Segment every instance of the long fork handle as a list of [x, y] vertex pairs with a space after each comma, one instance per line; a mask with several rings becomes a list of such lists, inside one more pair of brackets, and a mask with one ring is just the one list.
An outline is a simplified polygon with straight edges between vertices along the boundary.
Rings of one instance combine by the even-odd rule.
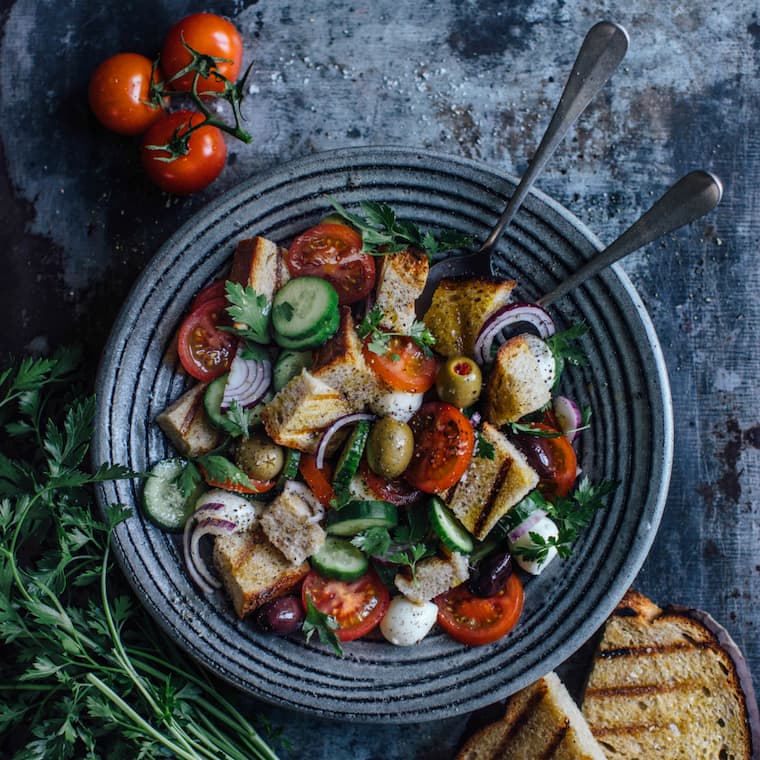
[[504, 229], [512, 220], [542, 169], [577, 118], [607, 81], [626, 53], [629, 40], [627, 32], [623, 27], [608, 21], [602, 21], [593, 26], [586, 35], [556, 110], [540, 144], [525, 174], [521, 180], [504, 212], [479, 250], [483, 255], [488, 255], [500, 237]]
[[547, 307], [589, 278], [623, 257], [662, 236], [692, 222], [712, 210], [721, 200], [723, 189], [721, 180], [711, 173], [704, 171], [693, 171], [682, 178], [674, 185], [636, 222], [609, 246], [592, 257], [585, 265], [552, 291], [538, 300], [539, 305]]

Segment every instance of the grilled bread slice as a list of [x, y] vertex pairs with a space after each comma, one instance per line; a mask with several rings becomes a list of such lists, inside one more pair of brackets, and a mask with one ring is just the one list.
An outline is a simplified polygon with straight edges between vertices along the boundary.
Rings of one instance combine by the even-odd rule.
[[457, 756], [457, 760], [536, 760], [540, 758], [559, 760], [604, 760], [605, 754], [593, 737], [580, 712], [557, 675], [552, 672], [514, 695], [508, 700], [506, 713], [502, 719], [486, 726], [476, 733], [465, 743]]
[[441, 280], [434, 293], [431, 305], [424, 317], [424, 322], [435, 337], [434, 351], [446, 357], [464, 355], [472, 357], [476, 339], [485, 322], [495, 311], [508, 303], [516, 283], [510, 280], [494, 281], [482, 278], [451, 278]]
[[308, 562], [294, 563], [287, 559], [267, 538], [259, 526], [255, 526], [249, 530], [216, 537], [213, 552], [213, 561], [221, 576], [224, 586], [232, 601], [237, 614], [241, 619], [266, 602], [288, 593], [307, 575], [310, 569]]
[[212, 425], [205, 410], [203, 401], [207, 384], [199, 383], [187, 391], [156, 417], [156, 422], [182, 456], [196, 457], [209, 453], [221, 443], [222, 433]]
[[239, 283], [245, 287], [250, 286], [258, 295], [264, 295], [271, 304], [274, 295], [291, 277], [284, 258], [285, 250], [266, 238], [258, 236], [239, 241], [234, 254], [229, 276], [230, 280]]
[[[309, 453], [315, 453], [322, 433], [331, 423], [350, 412], [351, 408], [344, 395], [304, 369], [301, 373], [288, 382], [262, 410], [261, 419], [268, 434], [277, 444]], [[335, 448], [341, 442], [335, 436]]]
[[555, 378], [556, 368], [554, 356], [546, 343], [536, 336], [529, 334], [523, 334], [512, 337], [500, 346], [484, 390], [484, 417], [497, 426], [518, 420], [524, 416], [540, 409], [551, 401], [551, 393]]
[[483, 540], [500, 518], [537, 486], [539, 478], [537, 473], [531, 468], [523, 454], [495, 427], [486, 422], [481, 426], [480, 433], [482, 438], [493, 446], [494, 458], [490, 459], [485, 457], [474, 457], [463, 477], [448, 492], [445, 499], [456, 516], [477, 539]]
[[402, 594], [411, 601], [419, 604], [430, 600], [467, 580], [469, 576], [469, 568], [467, 558], [456, 551], [446, 558], [438, 557], [429, 557], [420, 561], [416, 567], [414, 579], [403, 573], [399, 573], [395, 576], [394, 584]]
[[673, 606], [661, 609], [645, 596], [631, 589], [624, 597], [606, 624], [584, 695], [582, 710], [594, 735], [610, 756], [622, 760], [637, 758], [718, 758], [746, 760], [760, 755], [758, 739], [758, 709], [747, 664], [726, 631], [704, 612]]
[[384, 313], [380, 326], [389, 331], [408, 334], [416, 318], [415, 311], [415, 302], [424, 289], [429, 270], [428, 258], [423, 252], [412, 249], [382, 256], [378, 275], [375, 305]]

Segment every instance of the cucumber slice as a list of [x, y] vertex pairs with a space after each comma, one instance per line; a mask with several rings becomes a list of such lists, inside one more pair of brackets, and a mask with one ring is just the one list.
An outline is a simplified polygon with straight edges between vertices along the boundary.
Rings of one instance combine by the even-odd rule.
[[284, 350], [279, 356], [273, 368], [273, 385], [276, 392], [285, 386], [291, 379], [299, 374], [303, 368], [309, 368], [311, 365], [311, 352], [307, 351]]
[[225, 373], [209, 383], [204, 394], [204, 399], [203, 399], [205, 410], [212, 424], [220, 429], [224, 429], [225, 418], [220, 410], [224, 391], [227, 381], [229, 373]]
[[341, 510], [330, 510], [327, 517], [326, 530], [328, 534], [339, 536], [354, 536], [363, 531], [373, 527], [394, 528], [398, 523], [398, 511], [395, 505], [382, 501], [355, 501], [350, 503]]
[[343, 581], [354, 581], [366, 573], [369, 567], [369, 562], [365, 555], [347, 539], [328, 535], [325, 542], [318, 552], [310, 557], [310, 562], [313, 568], [322, 576]]
[[148, 518], [156, 525], [166, 530], [175, 531], [181, 530], [194, 510], [195, 503], [204, 489], [200, 483], [186, 499], [177, 482], [186, 465], [186, 461], [178, 457], [162, 460], [155, 464], [145, 482], [143, 493], [143, 507]]
[[474, 547], [474, 541], [472, 536], [440, 498], [433, 496], [430, 501], [429, 513], [431, 524], [438, 537], [444, 545], [453, 551], [468, 554], [472, 552]]
[[[334, 313], [338, 313], [338, 293], [329, 282], [320, 278], [306, 276], [295, 278], [287, 282], [274, 296], [272, 311], [272, 322], [276, 337], [294, 340], [307, 338], [316, 340], [323, 331], [324, 326], [330, 322], [329, 317]], [[320, 340], [324, 340], [328, 336], [323, 334]]]
[[370, 421], [361, 419], [355, 426], [344, 445], [336, 465], [333, 480], [333, 487], [340, 503], [343, 495], [348, 493], [351, 481], [358, 469], [370, 430]]
[[296, 479], [299, 472], [299, 464], [301, 455], [300, 451], [293, 449], [286, 449], [286, 456], [284, 465], [281, 471], [277, 477], [277, 482], [274, 489], [274, 493], [280, 493], [283, 489], [287, 481]]
[[317, 327], [313, 333], [296, 338], [291, 338], [275, 333], [275, 341], [282, 348], [296, 350], [301, 350], [318, 347], [328, 340], [338, 330], [340, 323], [340, 312], [336, 309], [328, 314], [325, 318]]

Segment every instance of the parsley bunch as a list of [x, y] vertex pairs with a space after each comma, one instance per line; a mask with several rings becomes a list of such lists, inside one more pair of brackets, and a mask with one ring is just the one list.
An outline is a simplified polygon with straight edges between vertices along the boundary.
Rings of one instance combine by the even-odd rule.
[[472, 244], [472, 237], [450, 230], [446, 230], [435, 233], [428, 231], [423, 233], [412, 221], [398, 219], [394, 210], [386, 204], [368, 201], [359, 203], [363, 215], [349, 212], [333, 198], [329, 198], [331, 204], [340, 217], [360, 232], [363, 243], [363, 252], [373, 255], [384, 255], [403, 251], [412, 246], [421, 250], [431, 259], [438, 254], [458, 248], [470, 248]]
[[0, 420], [6, 436], [0, 444], [0, 647], [0, 735], [6, 739], [0, 750], [4, 757], [25, 758], [175, 757], [190, 760], [205, 758], [276, 758], [250, 723], [221, 695], [204, 671], [182, 658], [135, 602], [111, 562], [110, 549], [114, 528], [129, 516], [129, 510], [113, 504], [101, 521], [93, 511], [91, 485], [112, 479], [136, 477], [124, 467], [103, 465], [91, 472], [86, 465], [95, 410], [95, 398], [77, 391], [77, 352], [63, 350], [51, 358], [11, 362], [0, 371]]

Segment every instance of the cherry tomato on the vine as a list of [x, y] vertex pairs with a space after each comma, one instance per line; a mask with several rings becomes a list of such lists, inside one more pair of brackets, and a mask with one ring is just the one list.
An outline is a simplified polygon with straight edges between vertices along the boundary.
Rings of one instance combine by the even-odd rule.
[[[217, 15], [209, 13], [197, 13], [186, 17], [175, 24], [168, 32], [163, 45], [160, 62], [167, 81], [167, 87], [172, 90], [191, 92], [195, 73], [190, 71], [174, 79], [174, 77], [192, 62], [192, 53], [184, 46], [187, 45], [198, 53], [216, 59], [216, 71], [231, 82], [236, 81], [242, 65], [243, 45], [240, 33], [232, 23]], [[212, 73], [207, 77], [198, 77], [197, 93], [212, 92], [223, 92], [226, 84]]]
[[160, 101], [154, 102], [151, 96], [151, 82], [158, 82], [158, 73], [153, 71], [152, 62], [144, 56], [133, 53], [120, 53], [105, 60], [96, 68], [91, 77], [88, 88], [88, 98], [91, 109], [98, 120], [111, 131], [125, 135], [139, 135], [164, 116], [164, 110]]
[[165, 147], [177, 143], [190, 127], [196, 125], [205, 118], [198, 112], [183, 110], [169, 114], [153, 125], [144, 136], [141, 151], [142, 164], [150, 179], [163, 190], [178, 195], [191, 194], [204, 188], [220, 175], [225, 163], [227, 150], [222, 132], [217, 127], [206, 125], [192, 131], [189, 137], [187, 153], [173, 158], [171, 150]]

